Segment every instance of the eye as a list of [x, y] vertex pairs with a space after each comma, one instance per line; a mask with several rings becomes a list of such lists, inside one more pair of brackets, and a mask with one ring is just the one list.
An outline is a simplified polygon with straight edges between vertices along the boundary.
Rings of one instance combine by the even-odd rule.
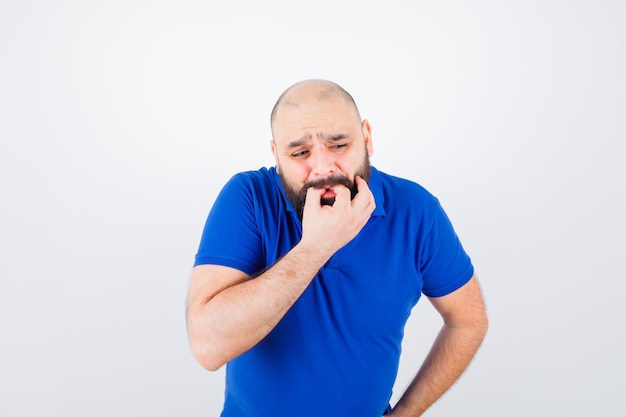
[[295, 152], [291, 154], [291, 157], [294, 158], [301, 158], [305, 157], [308, 153], [308, 150], [301, 150], [296, 152]]
[[339, 150], [346, 147], [347, 145], [346, 143], [340, 144], [342, 143], [339, 143], [331, 145], [331, 149]]

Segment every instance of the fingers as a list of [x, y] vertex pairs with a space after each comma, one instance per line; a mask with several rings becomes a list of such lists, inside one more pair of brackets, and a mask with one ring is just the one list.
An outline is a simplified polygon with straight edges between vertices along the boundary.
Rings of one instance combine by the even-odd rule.
[[[375, 207], [374, 197], [367, 184], [362, 178], [355, 177], [355, 181], [358, 191], [354, 199], [351, 199], [351, 191], [347, 186], [339, 185], [329, 188], [316, 189], [312, 187], [307, 190], [303, 216], [302, 220], [303, 232], [302, 239], [308, 241], [333, 253], [342, 247], [356, 236], [368, 221]], [[324, 204], [334, 197], [333, 206]]]
[[357, 186], [358, 192], [355, 197], [352, 203], [353, 207], [360, 207], [364, 209], [368, 209], [371, 215], [375, 208], [375, 201], [372, 193], [366, 181], [359, 176], [355, 176], [355, 182]]
[[363, 178], [359, 176], [355, 176], [355, 181], [359, 193], [371, 193], [368, 184]]
[[335, 192], [335, 203], [333, 206], [336, 204], [342, 205], [343, 204], [350, 204], [351, 198], [351, 193], [350, 189], [343, 185], [337, 185], [333, 187], [333, 191]]
[[[305, 205], [309, 204], [318, 207], [330, 207], [330, 206], [322, 204], [322, 199], [325, 197], [326, 199], [333, 198], [328, 195], [324, 195], [332, 189], [332, 195], [336, 204], [339, 200], [339, 205], [341, 205], [345, 202], [349, 203], [351, 198], [351, 194], [350, 190], [346, 187], [339, 184], [334, 186], [329, 189], [325, 188], [317, 188], [311, 187], [307, 189]], [[332, 206], [337, 207], [334, 203]]]
[[[353, 200], [350, 189], [343, 185], [338, 184], [332, 187], [332, 191], [334, 194], [334, 204], [331, 205], [336, 209], [343, 207], [350, 207], [357, 209], [361, 209], [371, 212], [375, 209], [375, 203], [373, 195], [366, 181], [359, 176], [355, 176], [354, 180], [358, 191]], [[311, 187], [307, 189], [305, 208], [307, 206], [319, 208], [325, 207], [327, 210], [331, 206], [323, 205], [321, 201], [324, 195], [330, 191], [324, 188], [323, 189]]]
[[321, 204], [321, 198], [323, 190], [316, 189], [311, 187], [307, 190], [303, 212], [304, 217], [308, 217], [306, 213], [312, 213], [321, 209], [322, 205]]
[[305, 202], [308, 203], [316, 201], [319, 203], [323, 194], [325, 190], [312, 187], [309, 187], [307, 190]]

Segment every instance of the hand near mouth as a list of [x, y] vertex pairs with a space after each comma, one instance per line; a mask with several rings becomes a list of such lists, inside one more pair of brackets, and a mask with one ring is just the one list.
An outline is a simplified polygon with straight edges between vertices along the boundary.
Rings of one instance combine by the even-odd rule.
[[317, 249], [327, 251], [330, 256], [354, 238], [368, 221], [375, 207], [375, 201], [366, 181], [358, 176], [354, 178], [359, 191], [352, 200], [350, 189], [342, 185], [335, 185], [331, 187], [308, 188], [303, 216], [303, 232], [302, 241], [309, 243]]

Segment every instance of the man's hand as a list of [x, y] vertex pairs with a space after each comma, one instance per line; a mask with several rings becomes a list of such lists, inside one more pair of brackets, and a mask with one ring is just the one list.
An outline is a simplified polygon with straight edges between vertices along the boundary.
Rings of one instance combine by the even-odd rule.
[[322, 204], [321, 199], [327, 189], [308, 188], [307, 192], [303, 215], [303, 234], [301, 243], [312, 246], [330, 257], [354, 238], [366, 224], [375, 208], [375, 201], [366, 181], [356, 175], [355, 180], [358, 190], [356, 196], [351, 201], [351, 194], [349, 189], [342, 185], [337, 185], [332, 188], [335, 194], [335, 200], [332, 206]]
[[189, 290], [187, 319], [192, 349], [199, 362], [208, 369], [215, 370], [255, 345], [273, 329], [300, 296], [320, 269], [334, 253], [354, 238], [368, 221], [375, 207], [374, 198], [365, 180], [355, 177], [359, 193], [351, 200], [350, 190], [341, 184], [332, 188], [336, 196], [333, 206], [322, 206], [321, 196], [329, 190], [308, 189], [303, 216], [303, 235], [300, 242], [273, 266], [254, 279], [238, 270], [216, 265], [201, 265], [194, 268]]
[[309, 189], [304, 209], [303, 224], [303, 236], [300, 242], [272, 267], [253, 279], [242, 271], [218, 265], [201, 265], [194, 268], [189, 290], [187, 321], [192, 349], [199, 362], [208, 369], [215, 370], [255, 345], [271, 331], [301, 295], [320, 269], [335, 252], [355, 237], [367, 222], [375, 207], [374, 198], [365, 181], [357, 176], [356, 181], [358, 192], [354, 199], [350, 200], [350, 190], [344, 186], [333, 187], [337, 198], [333, 206], [322, 206], [321, 197], [327, 190]]

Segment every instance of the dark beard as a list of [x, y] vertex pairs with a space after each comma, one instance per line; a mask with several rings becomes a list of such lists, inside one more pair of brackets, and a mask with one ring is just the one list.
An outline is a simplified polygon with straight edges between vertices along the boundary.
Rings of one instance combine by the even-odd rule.
[[[299, 219], [302, 221], [304, 207], [306, 199], [307, 191], [310, 187], [320, 189], [337, 185], [342, 185], [348, 188], [351, 193], [351, 200], [355, 197], [358, 192], [358, 188], [355, 182], [342, 175], [334, 175], [321, 179], [314, 180], [306, 183], [299, 190], [289, 186], [281, 174], [280, 179], [287, 198], [292, 205], [298, 215]], [[365, 160], [355, 175], [360, 177], [369, 182], [371, 172], [370, 159], [366, 156]], [[322, 198], [321, 205], [328, 205], [332, 206], [336, 198], [333, 197], [328, 199]]]

